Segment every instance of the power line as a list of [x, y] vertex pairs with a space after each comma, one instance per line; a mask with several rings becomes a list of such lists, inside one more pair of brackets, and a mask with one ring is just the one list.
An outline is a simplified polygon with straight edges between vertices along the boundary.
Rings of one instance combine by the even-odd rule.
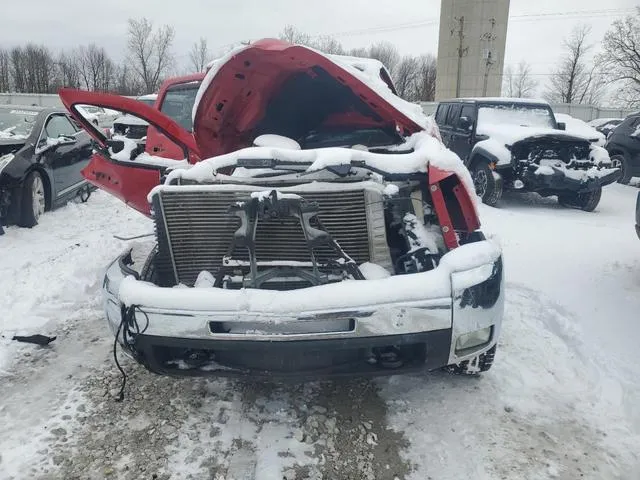
[[[511, 15], [508, 21], [534, 21], [544, 19], [564, 19], [587, 18], [607, 16], [621, 16], [632, 13], [637, 9], [634, 8], [616, 8], [612, 9], [607, 9], [593, 10], [581, 12], [553, 12], [534, 14], [529, 14]], [[391, 25], [383, 25], [358, 29], [329, 33], [328, 36], [340, 37], [341, 36], [354, 36], [372, 33], [380, 33], [421, 27], [439, 24], [439, 18], [433, 17], [418, 21]], [[323, 35], [314, 35], [315, 38]]]

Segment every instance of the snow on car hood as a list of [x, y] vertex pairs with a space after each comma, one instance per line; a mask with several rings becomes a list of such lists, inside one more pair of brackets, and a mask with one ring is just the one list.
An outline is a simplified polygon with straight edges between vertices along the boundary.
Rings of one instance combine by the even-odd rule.
[[[165, 185], [169, 185], [177, 179], [181, 179], [204, 183], [212, 182], [217, 180], [218, 171], [223, 168], [236, 166], [239, 159], [270, 159], [311, 164], [305, 169], [309, 172], [320, 170], [330, 166], [356, 164], [361, 161], [368, 166], [391, 173], [404, 174], [427, 171], [430, 165], [456, 174], [465, 185], [469, 193], [475, 191], [469, 171], [455, 153], [445, 147], [443, 143], [426, 131], [421, 131], [407, 138], [404, 144], [393, 148], [394, 153], [375, 153], [360, 149], [336, 147], [302, 150], [278, 147], [249, 147], [201, 161], [189, 168], [172, 171], [166, 178]], [[152, 190], [148, 195], [149, 202], [157, 190], [164, 187], [160, 186]], [[475, 195], [470, 195], [474, 202], [478, 202]]]
[[396, 96], [384, 80], [378, 63], [365, 59], [359, 62], [351, 57], [329, 56], [310, 48], [272, 39], [264, 39], [251, 44], [238, 47], [220, 59], [213, 62], [198, 91], [192, 112], [195, 138], [204, 158], [231, 152], [251, 145], [254, 138], [262, 134], [277, 134], [297, 140], [311, 131], [328, 127], [393, 128], [405, 137], [427, 128], [433, 128], [419, 105], [404, 101]]
[[512, 145], [517, 142], [528, 138], [553, 136], [553, 137], [576, 141], [584, 141], [589, 139], [582, 136], [575, 135], [574, 133], [551, 128], [519, 126], [513, 125], [495, 124], [487, 123], [478, 125], [476, 133], [480, 135], [486, 135], [503, 145]]
[[126, 114], [116, 118], [113, 122], [114, 123], [129, 125], [144, 126], [149, 126], [148, 122], [134, 115]]
[[606, 138], [604, 134], [598, 131], [593, 127], [581, 120], [566, 114], [557, 113], [555, 116], [557, 121], [565, 123], [567, 132], [579, 136], [583, 137], [591, 141], [593, 141], [599, 146], [604, 146], [606, 142]]

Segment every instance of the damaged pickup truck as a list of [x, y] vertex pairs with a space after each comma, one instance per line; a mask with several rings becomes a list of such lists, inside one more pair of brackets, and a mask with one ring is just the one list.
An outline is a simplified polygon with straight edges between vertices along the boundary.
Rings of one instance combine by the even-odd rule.
[[325, 56], [313, 50], [276, 40], [263, 40], [233, 51], [206, 74], [193, 109], [193, 133], [187, 132], [161, 112], [123, 97], [65, 89], [59, 95], [78, 121], [77, 104], [95, 104], [138, 115], [183, 149], [184, 157], [173, 162], [138, 151], [135, 142], [105, 138], [99, 130], [84, 122], [96, 141], [97, 154], [84, 173], [89, 180], [154, 218], [155, 239], [132, 246], [108, 267], [103, 285], [104, 303], [109, 326], [123, 350], [150, 370], [159, 374], [282, 377], [383, 374], [444, 368], [454, 373], [475, 374], [491, 368], [501, 328], [504, 302], [502, 251], [480, 231], [471, 177], [457, 156], [444, 147], [435, 126], [429, 123], [419, 108], [396, 97], [376, 62]]
[[599, 203], [603, 187], [616, 181], [622, 172], [613, 166], [606, 150], [597, 144], [600, 140], [565, 131], [567, 125], [557, 122], [548, 102], [528, 99], [492, 98], [470, 98], [440, 102], [435, 117], [445, 144], [461, 157], [471, 172], [477, 193], [487, 205], [496, 205], [505, 189], [536, 192], [542, 196], [557, 196], [560, 205], [592, 212]]

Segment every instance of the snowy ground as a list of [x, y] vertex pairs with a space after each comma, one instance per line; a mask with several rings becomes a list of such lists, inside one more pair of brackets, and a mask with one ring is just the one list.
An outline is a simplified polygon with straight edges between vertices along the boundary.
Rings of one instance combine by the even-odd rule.
[[[110, 356], [111, 343], [98, 301], [102, 269], [126, 245], [112, 236], [151, 232], [151, 223], [100, 191], [85, 204], [73, 204], [45, 216], [34, 230], [8, 228], [0, 243], [0, 479], [87, 479], [118, 478], [129, 479], [316, 479], [548, 479], [640, 479], [640, 348], [640, 243], [632, 227], [636, 188], [617, 185], [607, 188], [597, 213], [560, 209], [555, 201], [532, 196], [507, 196], [498, 209], [482, 207], [484, 230], [499, 236], [504, 248], [508, 291], [504, 328], [494, 369], [479, 378], [452, 377], [441, 373], [366, 380], [277, 385], [225, 380], [170, 379], [155, 376], [125, 361], [130, 376], [126, 402], [116, 403], [112, 397], [120, 379]], [[59, 336], [49, 349], [11, 342], [11, 336], [23, 333], [45, 333]]]

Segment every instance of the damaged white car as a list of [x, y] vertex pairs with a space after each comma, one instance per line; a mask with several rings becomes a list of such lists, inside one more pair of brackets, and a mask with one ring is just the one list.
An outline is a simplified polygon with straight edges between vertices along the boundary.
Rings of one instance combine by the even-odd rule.
[[127, 142], [106, 139], [99, 130], [84, 122], [97, 142], [97, 152], [84, 173], [89, 180], [154, 218], [154, 240], [136, 244], [108, 266], [103, 289], [106, 314], [111, 330], [124, 351], [152, 371], [163, 374], [315, 378], [336, 375], [387, 374], [444, 367], [453, 372], [473, 374], [490, 369], [500, 334], [504, 301], [502, 251], [480, 231], [471, 177], [457, 156], [445, 148], [434, 125], [430, 125], [418, 107], [396, 97], [388, 80], [374, 68], [359, 69], [310, 49], [277, 40], [261, 40], [231, 53], [207, 73], [194, 106], [192, 134], [153, 108], [119, 96], [69, 90], [60, 91], [66, 106], [78, 118], [76, 104], [94, 104], [136, 114], [183, 148], [185, 155], [175, 165], [141, 152]]

